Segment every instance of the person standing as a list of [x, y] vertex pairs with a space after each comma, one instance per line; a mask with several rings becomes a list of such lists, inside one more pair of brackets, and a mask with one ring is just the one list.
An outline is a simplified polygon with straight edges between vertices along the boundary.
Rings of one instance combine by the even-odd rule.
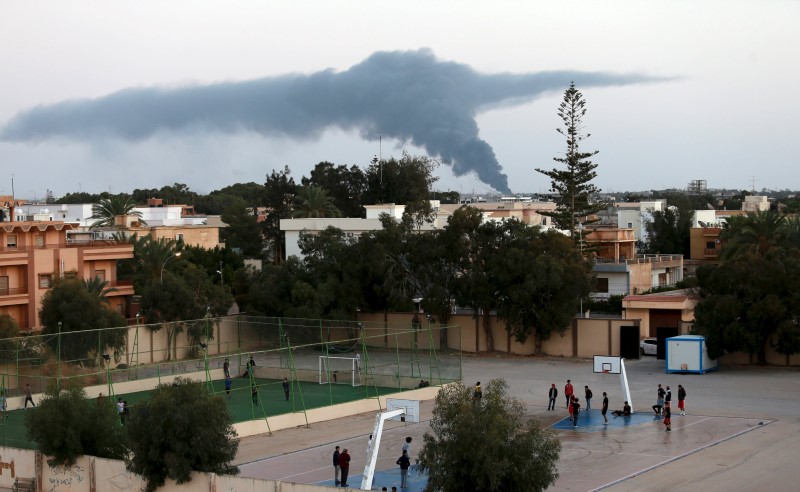
[[577, 428], [578, 417], [580, 410], [580, 405], [579, 400], [576, 396], [573, 400], [572, 407], [573, 428]]
[[225, 390], [227, 395], [227, 399], [231, 400], [231, 393], [232, 381], [230, 377], [230, 376], [229, 372], [225, 377]]
[[361, 372], [361, 356], [360, 352], [357, 351], [355, 356], [356, 360], [356, 368], [359, 373]]
[[412, 438], [409, 436], [405, 438], [405, 441], [402, 447], [402, 451], [407, 452], [407, 453], [410, 459], [411, 455], [412, 445], [411, 446]]
[[407, 484], [408, 470], [410, 466], [410, 459], [408, 455], [407, 451], [403, 450], [402, 455], [397, 461], [396, 464], [400, 466], [401, 478], [401, 488], [406, 488]]
[[290, 389], [290, 385], [288, 379], [285, 377], [283, 380], [282, 385], [285, 396], [286, 401], [289, 401]]
[[565, 386], [565, 395], [567, 406], [569, 409], [571, 403], [574, 390], [570, 380], [567, 380], [567, 382]]
[[663, 421], [667, 432], [671, 431], [671, 414], [670, 403], [666, 402], [664, 409], [664, 417]]
[[558, 392], [555, 384], [553, 382], [549, 391], [549, 395], [548, 411], [551, 410], [555, 410], [556, 399], [558, 395]]
[[669, 386], [666, 387], [665, 402], [665, 406], [667, 406], [671, 405], [671, 391]]
[[349, 470], [350, 456], [347, 448], [344, 448], [339, 456], [339, 463], [341, 470], [341, 487], [348, 487], [347, 480], [349, 474]]
[[661, 415], [664, 404], [664, 400], [665, 392], [661, 384], [658, 384], [657, 395], [657, 404], [652, 407], [656, 415], [659, 416]]
[[336, 446], [333, 455], [333, 464], [335, 476], [335, 486], [339, 487], [340, 483], [340, 474], [341, 470], [339, 462], [340, 455], [339, 446]]
[[478, 401], [482, 399], [482, 392], [481, 383], [478, 381], [475, 386], [473, 394], [473, 400], [478, 400]]
[[230, 377], [229, 366], [229, 359], [227, 358], [225, 358], [223, 365], [223, 369], [225, 377], [228, 378]]
[[32, 395], [32, 390], [30, 384], [28, 384], [30, 383], [26, 384], [26, 390], [24, 402], [24, 408], [27, 409], [28, 402], [30, 402], [33, 408], [34, 407], [36, 406], [33, 400]]
[[251, 383], [251, 393], [252, 403], [255, 405], [259, 404], [258, 403], [258, 391], [257, 386], [254, 380]]
[[607, 414], [609, 402], [608, 399], [606, 392], [603, 392], [603, 399], [602, 404], [601, 413], [604, 419], [604, 425], [608, 424]]
[[678, 385], [678, 408], [680, 412], [680, 415], [685, 415], [685, 402], [686, 392], [682, 385]]
[[585, 385], [585, 391], [586, 411], [590, 410], [591, 406], [591, 400], [593, 396], [593, 394], [591, 390], [588, 386], [589, 385]]

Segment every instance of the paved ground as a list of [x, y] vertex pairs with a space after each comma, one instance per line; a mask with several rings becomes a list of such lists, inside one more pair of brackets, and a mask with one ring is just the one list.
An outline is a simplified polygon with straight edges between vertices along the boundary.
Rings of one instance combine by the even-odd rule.
[[[609, 393], [612, 408], [622, 407], [619, 376], [593, 374], [591, 361], [518, 357], [464, 357], [463, 370], [466, 384], [502, 377], [508, 381], [512, 393], [525, 403], [529, 413], [557, 429], [563, 447], [559, 466], [560, 478], [551, 490], [661, 490], [689, 485], [707, 490], [796, 490], [800, 479], [800, 467], [795, 465], [800, 446], [800, 371], [796, 369], [762, 368], [728, 368], [704, 375], [663, 374], [663, 364], [652, 357], [627, 363], [632, 403], [638, 415], [629, 422], [616, 420], [607, 428], [600, 423], [596, 410], [582, 416], [577, 430], [565, 424], [567, 413], [561, 404], [556, 411], [547, 412], [547, 388], [555, 382], [561, 393], [566, 379], [571, 379], [581, 397], [584, 385], [589, 385], [595, 394], [593, 406], [598, 408], [603, 390]], [[367, 438], [374, 424], [374, 412], [302, 428], [279, 431], [270, 437], [258, 436], [242, 440], [237, 458], [243, 476], [285, 480], [308, 483], [323, 483], [332, 479], [331, 454], [335, 445], [349, 448], [353, 457], [351, 468], [356, 475], [363, 470]], [[377, 469], [386, 471], [374, 485], [400, 485], [395, 463], [405, 435], [414, 438], [412, 457], [419, 448], [433, 407], [432, 402], [421, 404], [422, 424], [390, 423], [384, 433]], [[678, 383], [687, 388], [687, 415], [673, 417], [673, 431], [667, 434], [661, 421], [654, 418], [650, 405], [654, 404], [656, 384], [670, 385], [676, 401]], [[350, 480], [351, 487], [361, 482]]]

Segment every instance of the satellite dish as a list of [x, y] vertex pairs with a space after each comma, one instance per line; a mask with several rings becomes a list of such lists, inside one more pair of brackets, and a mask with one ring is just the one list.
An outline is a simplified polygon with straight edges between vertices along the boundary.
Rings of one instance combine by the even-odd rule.
[[703, 221], [698, 221], [699, 225], [704, 228], [709, 226]]

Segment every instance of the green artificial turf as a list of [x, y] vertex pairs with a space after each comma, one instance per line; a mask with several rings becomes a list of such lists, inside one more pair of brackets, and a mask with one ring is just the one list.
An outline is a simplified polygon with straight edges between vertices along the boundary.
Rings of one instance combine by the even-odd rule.
[[[254, 406], [249, 379], [238, 377], [233, 379], [232, 389], [230, 399], [226, 396], [223, 379], [212, 381], [213, 393], [225, 400], [230, 411], [233, 423], [261, 419], [272, 416], [328, 406], [336, 404], [405, 391], [405, 389], [367, 386], [354, 387], [347, 384], [321, 384], [310, 382], [295, 382], [291, 384], [289, 399], [287, 402], [280, 380], [256, 379], [258, 394], [258, 402]], [[31, 449], [36, 449], [36, 444], [28, 439], [24, 422], [26, 414], [37, 410], [30, 407], [26, 410], [17, 410], [6, 412], [5, 417], [0, 423], [0, 442], [4, 446]], [[127, 394], [116, 394], [113, 399], [121, 398], [127, 402], [132, 414], [136, 411], [136, 406], [150, 397], [150, 390]]]

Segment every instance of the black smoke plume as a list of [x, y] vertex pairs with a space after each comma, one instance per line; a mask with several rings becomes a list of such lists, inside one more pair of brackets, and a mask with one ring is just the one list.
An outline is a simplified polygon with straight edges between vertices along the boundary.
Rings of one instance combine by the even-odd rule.
[[381, 135], [412, 143], [451, 166], [454, 174], [458, 176], [474, 172], [481, 181], [502, 192], [509, 192], [508, 181], [490, 145], [480, 138], [475, 116], [478, 112], [500, 105], [521, 104], [549, 91], [565, 90], [572, 80], [580, 87], [629, 84], [653, 81], [651, 77], [608, 73], [559, 71], [518, 74], [483, 74], [464, 64], [437, 60], [430, 50], [378, 52], [345, 71], [326, 70], [310, 74], [292, 74], [239, 82], [225, 82], [175, 88], [130, 88], [94, 99], [70, 100], [31, 108], [16, 115], [0, 132], [0, 139], [8, 141], [36, 141], [54, 138], [85, 140], [108, 137], [134, 141], [146, 139], [159, 132], [186, 132], [209, 131], [226, 133], [255, 132], [272, 138], [315, 139], [328, 127], [357, 130], [363, 139], [376, 140]]

